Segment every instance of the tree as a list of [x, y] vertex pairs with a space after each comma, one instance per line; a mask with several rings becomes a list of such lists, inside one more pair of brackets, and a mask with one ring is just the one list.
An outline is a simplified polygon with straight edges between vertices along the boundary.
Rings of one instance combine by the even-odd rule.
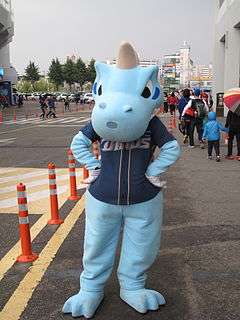
[[91, 82], [93, 84], [94, 81], [96, 77], [96, 73], [94, 65], [95, 64], [95, 60], [92, 58], [90, 62], [87, 67], [87, 71], [86, 80], [87, 81]]
[[85, 63], [83, 62], [81, 58], [79, 58], [76, 63], [75, 65], [76, 73], [76, 77], [75, 81], [79, 83], [81, 88], [82, 88], [83, 84], [87, 81], [86, 76], [87, 76], [86, 67]]
[[76, 75], [76, 67], [74, 63], [71, 59], [67, 59], [67, 60], [63, 68], [64, 80], [66, 81], [70, 88], [71, 90], [72, 85], [76, 80], [77, 76]]
[[34, 86], [35, 82], [39, 80], [40, 78], [39, 69], [37, 65], [35, 65], [35, 63], [30, 61], [30, 63], [29, 64], [25, 70], [25, 79], [29, 81], [30, 81], [34, 89]]
[[55, 59], [53, 59], [49, 68], [48, 76], [49, 76], [51, 82], [55, 84], [57, 91], [59, 90], [59, 86], [60, 86], [63, 84], [64, 80], [63, 68], [58, 59], [57, 57], [55, 61]]
[[54, 91], [55, 87], [55, 84], [54, 84], [50, 82], [46, 79], [43, 78], [41, 79], [35, 83], [35, 90], [38, 92], [50, 92]]
[[18, 92], [27, 93], [29, 93], [33, 91], [33, 89], [30, 81], [24, 80], [22, 80], [18, 82], [16, 86]]

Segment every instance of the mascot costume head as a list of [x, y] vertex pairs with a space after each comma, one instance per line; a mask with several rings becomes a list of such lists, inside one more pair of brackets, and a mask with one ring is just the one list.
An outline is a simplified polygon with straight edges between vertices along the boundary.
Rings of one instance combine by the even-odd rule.
[[[85, 194], [86, 206], [85, 204], [86, 224], [84, 243], [83, 268], [80, 278], [80, 291], [65, 302], [62, 312], [72, 314], [73, 317], [83, 316], [90, 319], [95, 313], [104, 296], [104, 288], [113, 268], [116, 250], [121, 230], [123, 235], [120, 260], [118, 270], [118, 276], [120, 287], [120, 298], [137, 311], [141, 313], [145, 313], [150, 310], [156, 310], [165, 303], [164, 297], [157, 291], [146, 289], [146, 273], [154, 261], [159, 251], [161, 230], [163, 196], [162, 191], [163, 183], [161, 176], [178, 158], [180, 154], [180, 148], [175, 138], [168, 131], [159, 118], [153, 115], [153, 111], [162, 102], [162, 91], [157, 80], [158, 70], [157, 66], [140, 67], [136, 52], [129, 43], [123, 43], [120, 48], [116, 66], [95, 62], [97, 76], [93, 86], [95, 104], [90, 122], [74, 137], [71, 146], [75, 158], [91, 172], [88, 189]], [[95, 141], [100, 144], [101, 160], [95, 158], [90, 148]], [[153, 159], [153, 154], [156, 147], [160, 148], [160, 153]]]
[[147, 68], [140, 67], [137, 55], [131, 45], [127, 43], [123, 43], [120, 48], [116, 66], [106, 64], [97, 62], [95, 66], [97, 74], [96, 80], [93, 86], [93, 92], [95, 100], [95, 106], [92, 115], [92, 125], [97, 134], [106, 140], [113, 141], [127, 142], [136, 140], [143, 135], [147, 128], [152, 114], [155, 107], [159, 105], [162, 99], [162, 93], [157, 79], [158, 73], [158, 66], [147, 67]]

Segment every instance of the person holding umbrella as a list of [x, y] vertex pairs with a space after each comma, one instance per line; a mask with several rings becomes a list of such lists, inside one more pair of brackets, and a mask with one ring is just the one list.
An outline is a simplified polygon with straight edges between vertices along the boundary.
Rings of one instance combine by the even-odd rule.
[[240, 160], [240, 88], [236, 88], [238, 89], [232, 89], [227, 92], [224, 96], [224, 102], [227, 108], [229, 109], [226, 121], [225, 128], [229, 128], [228, 141], [228, 154], [226, 158], [230, 160], [234, 160], [235, 158], [233, 155], [233, 144], [234, 138], [236, 135], [237, 145], [237, 154], [236, 158], [239, 162]]
[[228, 113], [225, 126], [227, 128], [229, 128], [228, 139], [228, 154], [226, 158], [230, 160], [234, 160], [235, 158], [233, 155], [233, 144], [234, 138], [236, 135], [237, 145], [237, 154], [236, 158], [239, 162], [240, 160], [240, 115], [229, 110]]

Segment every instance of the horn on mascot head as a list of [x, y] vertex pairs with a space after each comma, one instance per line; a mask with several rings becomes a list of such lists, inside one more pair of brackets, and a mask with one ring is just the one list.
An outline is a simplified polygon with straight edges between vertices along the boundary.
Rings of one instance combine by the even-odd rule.
[[123, 42], [120, 46], [116, 64], [116, 68], [117, 67], [121, 69], [131, 69], [137, 67], [139, 64], [139, 59], [137, 54], [132, 46], [127, 42]]

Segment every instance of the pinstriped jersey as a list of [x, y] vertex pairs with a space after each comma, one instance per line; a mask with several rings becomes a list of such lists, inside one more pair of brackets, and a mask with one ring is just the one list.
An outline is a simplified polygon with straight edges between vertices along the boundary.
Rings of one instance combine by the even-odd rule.
[[112, 141], [107, 141], [98, 136], [90, 121], [86, 126], [80, 130], [85, 136], [93, 142], [100, 141], [101, 161], [101, 172], [98, 178], [90, 186], [89, 191], [96, 199], [110, 204], [119, 205], [128, 205], [148, 201], [156, 196], [160, 189], [149, 182], [145, 175], [147, 168], [151, 161], [156, 147], [160, 148], [165, 144], [175, 139], [168, 131], [158, 117], [154, 116], [150, 121], [147, 129], [142, 137], [135, 141], [125, 143]]

